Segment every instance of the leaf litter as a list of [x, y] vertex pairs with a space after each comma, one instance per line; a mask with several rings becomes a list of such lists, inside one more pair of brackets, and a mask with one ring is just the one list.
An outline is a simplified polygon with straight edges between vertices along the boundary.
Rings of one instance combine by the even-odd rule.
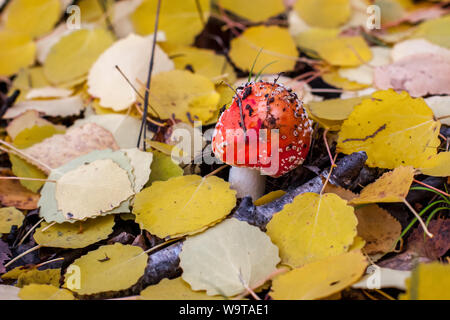
[[[72, 30], [59, 17], [69, 4], [54, 0], [45, 0], [38, 6], [33, 1], [11, 0], [0, 13], [3, 23], [0, 32], [0, 114], [2, 118], [0, 130], [0, 273], [8, 284], [0, 286], [1, 299], [98, 299], [110, 297], [140, 299], [217, 299], [232, 298], [313, 299], [346, 299], [357, 293], [386, 300], [387, 294], [368, 286], [370, 275], [364, 275], [380, 265], [381, 288], [396, 288], [388, 293], [399, 299], [448, 299], [448, 208], [449, 144], [448, 69], [449, 62], [448, 11], [442, 2], [378, 1], [383, 10], [380, 29], [371, 29], [366, 25], [365, 0], [259, 1], [250, 7], [237, 1], [171, 1], [162, 5], [156, 36], [154, 28], [158, 1], [143, 0], [107, 1], [104, 7], [97, 2], [78, 1], [83, 12], [80, 29]], [[194, 162], [209, 152], [209, 138], [202, 139], [200, 152], [190, 142], [190, 164], [173, 162], [186, 154], [179, 147], [180, 140], [171, 140], [176, 130], [184, 129], [197, 135], [212, 129], [233, 98], [236, 88], [244, 85], [248, 79], [282, 83], [299, 97], [315, 125], [312, 147], [304, 165], [277, 179], [269, 177], [264, 196], [253, 203], [250, 198], [237, 199], [228, 182], [227, 169], [218, 165]], [[80, 266], [84, 275], [80, 289], [73, 288], [70, 270]], [[70, 268], [39, 268], [49, 256]], [[157, 39], [150, 78], [149, 67], [153, 38]], [[146, 138], [144, 147], [136, 141], [144, 130]], [[63, 287], [59, 283], [61, 272], [65, 278]], [[149, 92], [144, 84], [151, 79]]]

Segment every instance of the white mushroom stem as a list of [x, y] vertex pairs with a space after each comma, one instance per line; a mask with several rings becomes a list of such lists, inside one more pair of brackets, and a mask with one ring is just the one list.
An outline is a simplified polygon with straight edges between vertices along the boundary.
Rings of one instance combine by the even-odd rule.
[[253, 201], [257, 200], [259, 198], [264, 195], [265, 188], [266, 176], [261, 174], [259, 170], [252, 169], [243, 167], [235, 167], [233, 166], [230, 171], [229, 176], [229, 181], [231, 188], [237, 191], [237, 198], [243, 198], [247, 196], [251, 197]]

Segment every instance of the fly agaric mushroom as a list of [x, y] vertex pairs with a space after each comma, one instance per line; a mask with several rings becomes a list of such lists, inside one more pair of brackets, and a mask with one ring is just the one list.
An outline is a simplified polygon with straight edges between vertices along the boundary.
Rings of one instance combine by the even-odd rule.
[[215, 128], [212, 141], [212, 149], [217, 158], [224, 162], [233, 166], [230, 171], [229, 181], [233, 189], [237, 190], [237, 197], [251, 196], [255, 200], [264, 194], [265, 184], [265, 175], [278, 177], [294, 169], [305, 161], [311, 143], [312, 129], [312, 123], [297, 96], [292, 90], [274, 82], [259, 81], [261, 82], [250, 82], [237, 89], [236, 94], [230, 107], [222, 113]]

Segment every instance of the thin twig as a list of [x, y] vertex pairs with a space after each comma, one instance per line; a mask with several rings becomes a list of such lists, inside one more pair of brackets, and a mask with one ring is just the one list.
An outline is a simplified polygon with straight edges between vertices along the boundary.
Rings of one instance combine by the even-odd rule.
[[31, 233], [32, 231], [36, 229], [36, 227], [40, 225], [44, 220], [44, 218], [41, 219], [34, 225], [28, 231], [21, 239], [17, 245], [18, 246], [22, 244], [25, 240]]
[[41, 248], [43, 246], [41, 245], [35, 245], [37, 246], [33, 247], [26, 251], [20, 254], [8, 262], [4, 267], [6, 268], [19, 259], [27, 254], [37, 250]]
[[229, 166], [228, 164], [225, 164], [220, 167], [211, 172], [204, 177], [205, 178], [212, 176], [216, 174]]
[[151, 85], [151, 78], [153, 70], [154, 64], [154, 58], [156, 45], [156, 41], [158, 29], [159, 20], [161, 5], [162, 0], [158, 0], [155, 23], [153, 38], [152, 48], [149, 67], [144, 103], [144, 109], [142, 121], [137, 145], [138, 149], [140, 147], [140, 143], [143, 135], [143, 150], [146, 151], [146, 137], [147, 119], [149, 99], [149, 93]]
[[46, 231], [50, 228], [56, 224], [55, 220], [54, 222], [51, 223], [47, 226], [42, 229], [41, 232], [45, 232]]
[[414, 179], [413, 181], [416, 183], [426, 187], [440, 193], [441, 194], [446, 195], [444, 196], [450, 197], [450, 194], [447, 193], [434, 187], [422, 182], [418, 180]]
[[62, 256], [61, 258], [57, 258], [50, 260], [47, 261], [39, 264], [34, 267], [38, 268], [50, 263], [62, 260], [64, 260], [64, 259]]
[[42, 166], [46, 168], [47, 170], [52, 171], [53, 169], [46, 164], [35, 158], [25, 153], [19, 149], [15, 147], [11, 144], [6, 142], [5, 141], [0, 139], [0, 143], [6, 146], [11, 149], [17, 153], [22, 157], [29, 160], [32, 164], [37, 164]]
[[426, 224], [424, 222], [421, 217], [409, 203], [406, 199], [403, 199], [404, 204], [406, 205], [415, 216], [418, 220], [427, 236], [428, 236], [431, 238], [433, 238], [433, 234], [431, 234], [427, 228]]

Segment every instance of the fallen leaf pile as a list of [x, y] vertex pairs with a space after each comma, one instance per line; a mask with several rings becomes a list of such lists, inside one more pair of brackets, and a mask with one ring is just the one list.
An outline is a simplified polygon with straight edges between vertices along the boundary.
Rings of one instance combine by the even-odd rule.
[[[71, 1], [55, 0], [0, 0], [0, 300], [68, 300], [83, 299], [186, 300], [269, 299], [275, 300], [350, 299], [449, 300], [450, 198], [450, 9], [448, 1], [376, 0], [161, 0], [127, 0]], [[237, 94], [246, 95], [238, 102], [242, 124], [252, 115], [251, 99], [258, 95], [246, 86], [247, 81], [276, 83], [300, 100], [313, 125], [311, 148], [303, 165], [278, 178], [267, 177], [264, 193], [259, 199], [241, 198], [228, 176], [229, 169], [214, 158], [211, 145], [214, 128]], [[369, 6], [377, 6], [381, 13], [379, 17], [370, 14]], [[275, 118], [259, 124], [262, 129], [281, 119]], [[68, 7], [79, 9], [80, 16], [69, 14]], [[271, 101], [266, 95], [267, 111], [270, 115]]]

